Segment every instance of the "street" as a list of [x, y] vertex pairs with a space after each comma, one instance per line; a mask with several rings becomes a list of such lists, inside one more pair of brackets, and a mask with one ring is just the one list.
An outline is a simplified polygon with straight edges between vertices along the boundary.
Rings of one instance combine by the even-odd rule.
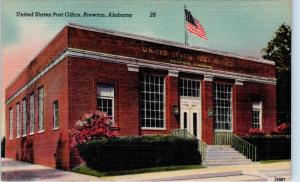
[[2, 158], [1, 161], [2, 169], [1, 167], [2, 175], [1, 173], [2, 180], [7, 181], [77, 181], [128, 181], [132, 180], [145, 181], [289, 181], [291, 173], [290, 161], [282, 162], [278, 162], [262, 164], [258, 162], [250, 164], [229, 166], [221, 166], [204, 168], [200, 169], [184, 170], [171, 171], [148, 173], [114, 176], [108, 176], [99, 178], [97, 177], [85, 175], [67, 171], [59, 170], [34, 164], [17, 161], [10, 159]]

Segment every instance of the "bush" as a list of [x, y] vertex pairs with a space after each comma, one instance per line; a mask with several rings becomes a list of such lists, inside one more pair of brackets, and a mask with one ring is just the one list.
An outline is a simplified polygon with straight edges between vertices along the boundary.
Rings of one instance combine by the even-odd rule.
[[1, 157], [5, 157], [5, 137], [3, 137], [1, 143]]
[[283, 123], [273, 129], [271, 132], [272, 135], [284, 135], [289, 134], [289, 128], [287, 124], [285, 123]]
[[112, 171], [142, 168], [164, 166], [176, 165], [201, 164], [201, 158], [198, 149], [197, 141], [192, 139], [186, 139], [170, 136], [145, 136], [143, 137], [133, 137], [111, 138], [104, 138], [100, 140], [93, 141], [80, 144], [77, 147], [81, 156], [86, 162], [88, 166], [98, 171]]
[[248, 132], [248, 136], [257, 136], [274, 135], [290, 135], [291, 133], [290, 126], [289, 126], [285, 123], [281, 123], [280, 125], [276, 127], [268, 133], [266, 133], [262, 130], [258, 128], [250, 128]]
[[257, 148], [257, 160], [266, 160], [285, 159], [290, 159], [291, 157], [291, 137], [286, 135], [284, 136], [272, 136], [268, 135], [270, 136], [250, 137], [244, 137], [243, 139], [256, 146]]
[[76, 127], [70, 130], [71, 142], [71, 147], [77, 146], [79, 144], [97, 139], [104, 137], [108, 138], [118, 136], [117, 130], [113, 130], [113, 126], [111, 120], [112, 118], [107, 115], [106, 113], [99, 111], [90, 111], [89, 113], [85, 113], [82, 118], [82, 119], [76, 122]]
[[250, 128], [248, 134], [249, 132], [249, 136], [264, 136], [266, 133], [258, 128]]

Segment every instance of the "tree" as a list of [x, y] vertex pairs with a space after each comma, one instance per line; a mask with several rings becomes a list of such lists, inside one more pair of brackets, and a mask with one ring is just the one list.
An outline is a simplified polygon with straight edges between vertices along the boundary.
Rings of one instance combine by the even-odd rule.
[[276, 73], [277, 83], [276, 87], [277, 91], [276, 97], [277, 101], [277, 118], [279, 123], [285, 122], [290, 124], [291, 118], [291, 30], [290, 26], [285, 24], [280, 25], [278, 29], [276, 30], [275, 35], [272, 40], [268, 41], [267, 47], [262, 49], [263, 57], [265, 59], [271, 60], [275, 62], [276, 68]]

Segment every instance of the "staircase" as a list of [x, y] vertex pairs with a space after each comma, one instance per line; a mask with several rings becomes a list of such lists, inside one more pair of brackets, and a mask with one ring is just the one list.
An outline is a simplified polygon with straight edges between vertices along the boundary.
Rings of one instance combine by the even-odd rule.
[[246, 157], [237, 151], [229, 145], [207, 145], [206, 159], [203, 161], [203, 165], [210, 166], [224, 166], [231, 165], [246, 164], [250, 164], [251, 162], [251, 160], [246, 158]]
[[244, 140], [235, 134], [231, 132], [223, 132], [215, 133], [214, 145], [208, 145], [204, 142], [199, 139], [185, 129], [174, 129], [171, 133], [172, 136], [187, 138], [192, 138], [198, 140], [198, 149], [200, 153], [203, 163], [201, 164], [208, 166], [223, 166], [243, 164], [249, 164], [253, 161], [256, 161], [256, 146], [255, 146]]

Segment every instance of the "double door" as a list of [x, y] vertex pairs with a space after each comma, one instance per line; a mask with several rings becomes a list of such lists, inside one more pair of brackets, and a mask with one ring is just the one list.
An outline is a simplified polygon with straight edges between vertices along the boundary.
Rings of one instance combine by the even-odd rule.
[[180, 100], [180, 127], [181, 129], [185, 129], [198, 138], [201, 139], [201, 103], [200, 98], [193, 98], [181, 97]]

